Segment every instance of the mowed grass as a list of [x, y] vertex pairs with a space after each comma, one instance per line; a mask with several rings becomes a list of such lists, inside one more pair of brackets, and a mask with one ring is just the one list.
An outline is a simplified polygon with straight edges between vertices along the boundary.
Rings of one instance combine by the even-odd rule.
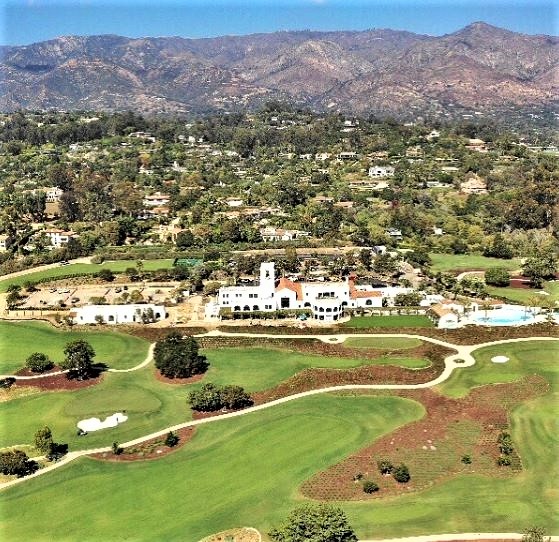
[[[527, 375], [538, 374], [544, 376], [552, 388], [546, 395], [523, 403], [514, 409], [511, 416], [511, 432], [513, 441], [521, 456], [523, 469], [520, 473], [510, 478], [491, 478], [473, 475], [460, 476], [420, 493], [372, 505], [363, 503], [341, 503], [360, 536], [364, 538], [409, 536], [445, 532], [519, 532], [532, 525], [543, 526], [550, 535], [559, 531], [559, 394], [559, 342], [536, 341], [513, 343], [485, 348], [475, 353], [477, 365], [455, 371], [448, 382], [438, 387], [442, 392], [455, 397], [465, 396], [472, 387], [495, 383], [516, 381]], [[504, 364], [494, 364], [489, 360], [496, 355], [506, 355], [512, 359]]]
[[[31, 443], [37, 429], [46, 425], [51, 428], [54, 438], [59, 442], [68, 443], [71, 450], [110, 445], [113, 441], [124, 442], [177, 423], [191, 419], [191, 412], [186, 401], [188, 385], [170, 385], [155, 380], [152, 366], [143, 369], [129, 373], [105, 373], [100, 384], [72, 391], [45, 392], [13, 399], [0, 404], [0, 425], [5, 429], [0, 434], [0, 448], [16, 444]], [[90, 433], [84, 437], [77, 437], [77, 423], [83, 419], [93, 417], [104, 418], [115, 413], [124, 411], [128, 414], [128, 420], [116, 427]]]
[[[103, 269], [109, 269], [114, 272], [124, 272], [128, 267], [137, 267], [137, 261], [133, 260], [120, 260], [118, 261], [110, 261], [99, 264], [94, 264], [76, 263], [35, 272], [9, 279], [0, 280], [0, 292], [6, 292], [9, 285], [13, 284], [22, 285], [28, 281], [35, 282], [48, 279], [56, 279], [60, 277], [73, 276], [80, 276], [93, 274]], [[155, 260], [142, 260], [144, 270], [149, 271], [160, 269], [168, 269], [172, 267], [174, 259], [157, 259]]]
[[[557, 378], [559, 374], [559, 340], [547, 341], [536, 340], [530, 341], [495, 345], [480, 349], [473, 353], [477, 363], [473, 366], [455, 370], [449, 379], [438, 387], [441, 392], [452, 397], [464, 397], [472, 388], [488, 384], [512, 382], [521, 379], [524, 375], [539, 374], [543, 376], [550, 382], [554, 389], [559, 385]], [[505, 363], [492, 363], [490, 358], [502, 355], [509, 357], [509, 361]]]
[[551, 282], [546, 282], [543, 289], [548, 295], [539, 294], [543, 290], [522, 288], [500, 287], [487, 286], [487, 290], [490, 295], [506, 299], [516, 303], [525, 304], [532, 303], [533, 300], [540, 300], [543, 302], [547, 300], [558, 301], [559, 299], [559, 281], [555, 281]]
[[416, 327], [434, 327], [433, 323], [427, 316], [421, 315], [385, 315], [381, 316], [368, 316], [352, 317], [351, 320], [341, 325], [341, 327], [352, 328], [372, 328], [376, 327], [381, 328], [394, 328], [407, 327], [411, 328]]
[[0, 374], [10, 374], [23, 367], [28, 356], [35, 352], [41, 352], [47, 355], [55, 363], [62, 361], [64, 357], [63, 351], [67, 343], [76, 340], [83, 339], [90, 343], [96, 353], [95, 362], [104, 363], [112, 368], [121, 369], [130, 368], [142, 362], [147, 356], [149, 345], [147, 340], [117, 332], [93, 331], [80, 331], [75, 328], [70, 331], [59, 330], [45, 322], [18, 321], [1, 321], [0, 326]]
[[234, 419], [215, 422], [199, 427], [192, 441], [175, 453], [159, 460], [124, 464], [118, 464], [85, 459], [3, 492], [0, 498], [4, 527], [12, 542], [25, 540], [96, 541], [102, 540], [167, 541], [196, 541], [209, 534], [240, 525], [252, 525], [265, 533], [284, 518], [292, 508], [301, 502], [297, 489], [311, 475], [341, 460], [344, 456], [397, 427], [422, 417], [424, 410], [418, 403], [398, 397], [360, 397], [324, 395], [306, 398]]
[[228, 348], [208, 350], [204, 352], [210, 363], [210, 368], [205, 376], [204, 381], [222, 385], [227, 384], [234, 384], [243, 386], [247, 391], [256, 391], [266, 389], [274, 386], [303, 370], [311, 367], [345, 369], [366, 365], [385, 365], [389, 364], [414, 368], [426, 367], [430, 365], [430, 360], [419, 358], [406, 358], [386, 356], [375, 359], [366, 359], [348, 358], [307, 354], [278, 349], [252, 348]]
[[403, 337], [348, 337], [343, 343], [344, 346], [351, 348], [365, 348], [385, 350], [395, 350], [416, 348], [422, 346], [423, 342], [419, 339]]
[[517, 270], [521, 268], [521, 264], [519, 259], [515, 258], [509, 260], [487, 257], [480, 255], [462, 254], [464, 255], [437, 253], [429, 254], [432, 262], [431, 270], [437, 272], [461, 271], [472, 270], [484, 270], [493, 267], [503, 267], [511, 271]]
[[[210, 363], [210, 368], [201, 381], [194, 384], [167, 384], [156, 380], [153, 365], [128, 373], [105, 373], [100, 384], [79, 390], [62, 392], [46, 392], [17, 398], [0, 404], [0, 424], [10, 430], [0, 433], [0, 447], [16, 444], [31, 443], [36, 429], [46, 424], [51, 428], [57, 439], [70, 444], [71, 449], [98, 446], [108, 446], [114, 441], [124, 442], [171, 425], [189, 420], [192, 416], [187, 400], [188, 392], [207, 382], [221, 385], [234, 384], [242, 386], [249, 392], [270, 388], [306, 368], [313, 367], [347, 368], [376, 363], [415, 367], [429, 366], [429, 360], [409, 358], [384, 357], [377, 360], [342, 358], [303, 354], [287, 350], [255, 348], [224, 348], [203, 351]], [[92, 417], [102, 418], [125, 410], [130, 419], [117, 427], [89, 433], [86, 437], [76, 437], [77, 423], [82, 419]]]

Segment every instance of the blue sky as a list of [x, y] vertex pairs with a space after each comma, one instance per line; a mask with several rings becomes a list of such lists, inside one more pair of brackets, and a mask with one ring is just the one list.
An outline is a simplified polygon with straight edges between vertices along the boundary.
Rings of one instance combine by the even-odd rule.
[[132, 37], [159, 36], [207, 37], [220, 35], [305, 29], [322, 30], [362, 30], [370, 28], [385, 28], [402, 29], [424, 34], [439, 35], [452, 32], [474, 21], [482, 20], [494, 25], [530, 34], [558, 34], [558, 0], [383, 0], [168, 0], [147, 2], [136, 0], [0, 0], [0, 44], [21, 45], [65, 35], [117, 34]]

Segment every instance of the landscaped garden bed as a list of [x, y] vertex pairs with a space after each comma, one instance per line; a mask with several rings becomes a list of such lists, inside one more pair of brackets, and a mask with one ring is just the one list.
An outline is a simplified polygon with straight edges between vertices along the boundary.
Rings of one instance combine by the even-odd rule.
[[121, 449], [118, 453], [108, 452], [97, 453], [90, 456], [94, 458], [108, 461], [125, 462], [144, 460], [151, 460], [163, 457], [181, 448], [193, 438], [196, 428], [194, 427], [188, 427], [177, 430], [174, 434], [178, 437], [178, 442], [172, 446], [165, 445], [166, 436], [159, 436], [136, 445]]
[[[514, 449], [510, 457], [510, 466], [498, 466], [500, 456], [499, 435], [509, 427], [508, 417], [512, 409], [521, 402], [543, 395], [549, 390], [549, 384], [542, 376], [529, 376], [516, 383], [490, 385], [473, 389], [469, 395], [460, 399], [448, 398], [430, 389], [393, 392], [397, 395], [418, 401], [426, 408], [425, 418], [404, 426], [351, 455], [344, 460], [317, 474], [303, 484], [302, 491], [305, 496], [321, 500], [352, 500], [375, 499], [426, 489], [433, 485], [458, 474], [482, 475], [492, 477], [511, 476], [522, 469], [521, 459]], [[409, 467], [412, 479], [406, 484], [397, 483], [391, 475], [383, 475], [378, 471], [377, 462], [387, 459], [395, 465], [403, 463]], [[363, 491], [362, 483], [364, 479], [372, 480], [379, 486], [379, 490], [369, 494]], [[359, 391], [355, 394], [366, 394], [368, 391]]]

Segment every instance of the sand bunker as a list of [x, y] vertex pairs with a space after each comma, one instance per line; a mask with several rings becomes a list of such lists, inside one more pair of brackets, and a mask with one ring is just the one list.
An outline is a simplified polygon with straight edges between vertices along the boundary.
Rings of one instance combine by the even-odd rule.
[[101, 429], [115, 427], [119, 424], [125, 422], [128, 418], [127, 416], [121, 413], [116, 413], [108, 417], [103, 421], [98, 418], [91, 418], [82, 420], [78, 422], [77, 427], [83, 431], [87, 432], [96, 431]]
[[496, 356], [491, 358], [491, 361], [494, 363], [504, 363], [508, 362], [510, 358], [506, 356], [500, 355], [502, 356]]

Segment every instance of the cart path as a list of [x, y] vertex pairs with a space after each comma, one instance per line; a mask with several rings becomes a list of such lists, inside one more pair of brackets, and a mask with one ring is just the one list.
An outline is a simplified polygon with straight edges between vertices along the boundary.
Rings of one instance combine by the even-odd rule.
[[[440, 542], [463, 541], [486, 540], [522, 540], [524, 535], [519, 533], [455, 533], [451, 534], [429, 535], [389, 539], [361, 540], [358, 542]], [[544, 536], [545, 541], [550, 540], [553, 542], [559, 542], [559, 536]]]
[[[457, 353], [444, 358], [445, 368], [439, 377], [426, 383], [416, 384], [357, 384], [333, 386], [306, 391], [284, 397], [262, 404], [212, 417], [193, 420], [177, 424], [120, 444], [122, 448], [138, 445], [145, 441], [165, 435], [169, 432], [246, 415], [302, 398], [320, 394], [340, 391], [363, 390], [397, 390], [402, 389], [409, 390], [433, 387], [447, 380], [456, 368], [470, 367], [475, 364], [475, 359], [472, 355], [473, 351], [490, 346], [517, 342], [540, 341], [559, 341], [559, 338], [552, 337], [520, 338], [494, 341], [475, 345], [456, 345], [448, 342], [419, 335], [403, 334], [358, 334], [362, 337], [398, 337], [417, 338], [454, 349]], [[111, 446], [79, 450], [70, 452], [59, 461], [28, 476], [8, 481], [0, 484], [0, 490], [8, 488], [61, 467], [80, 457], [96, 453], [112, 452]], [[292, 338], [315, 338], [331, 344], [335, 344], [333, 340], [341, 344], [349, 337], [355, 337], [354, 333], [342, 335], [302, 335], [288, 336]], [[227, 333], [219, 331], [213, 331], [197, 337], [210, 336], [231, 336], [266, 337], [277, 338], [281, 336], [271, 334]], [[150, 361], [147, 357], [141, 365], [146, 366]], [[125, 370], [129, 372], [139, 367]]]

